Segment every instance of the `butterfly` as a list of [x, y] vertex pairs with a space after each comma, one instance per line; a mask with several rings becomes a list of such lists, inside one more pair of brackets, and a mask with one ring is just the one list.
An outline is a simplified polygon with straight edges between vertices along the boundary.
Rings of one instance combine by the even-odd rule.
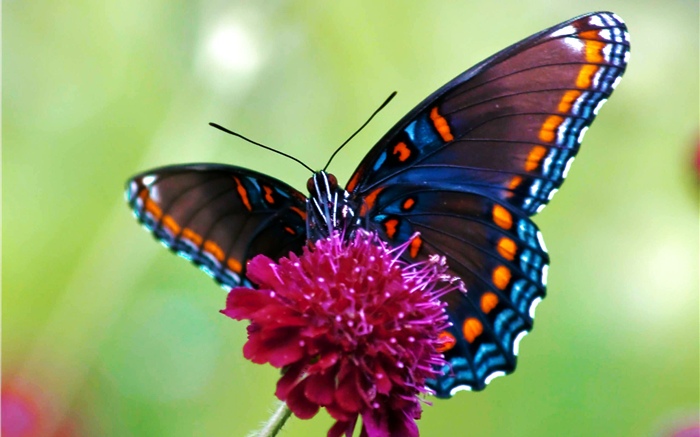
[[244, 168], [218, 164], [193, 164], [162, 167], [134, 176], [127, 184], [126, 197], [136, 217], [169, 249], [194, 263], [226, 288], [251, 284], [246, 278], [246, 262], [259, 253], [276, 259], [294, 252], [299, 253], [306, 243], [329, 235], [335, 228], [364, 227], [376, 231], [384, 241], [396, 246], [412, 241], [403, 256], [410, 263], [435, 254], [444, 256], [452, 274], [461, 278], [468, 292], [453, 291], [444, 297], [452, 326], [441, 334], [447, 365], [442, 376], [428, 383], [438, 397], [448, 398], [461, 390], [481, 390], [495, 377], [514, 372], [520, 340], [532, 329], [535, 308], [545, 295], [549, 257], [540, 231], [530, 218], [543, 209], [563, 183], [587, 129], [620, 80], [628, 62], [630, 45], [626, 26], [618, 16], [609, 12], [596, 12], [577, 17], [537, 33], [497, 53], [453, 79], [424, 100], [387, 132], [362, 160], [343, 190], [333, 175], [319, 170], [308, 181], [309, 197], [278, 179]]

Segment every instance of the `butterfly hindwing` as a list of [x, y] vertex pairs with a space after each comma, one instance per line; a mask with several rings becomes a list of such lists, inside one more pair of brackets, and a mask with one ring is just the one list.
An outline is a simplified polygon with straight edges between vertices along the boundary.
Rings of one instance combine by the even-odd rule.
[[613, 13], [601, 12], [581, 16], [538, 33], [502, 51], [470, 69], [428, 97], [387, 133], [362, 161], [346, 186], [352, 197], [362, 204], [360, 213], [391, 242], [398, 245], [407, 241], [415, 231], [422, 233], [405, 254], [407, 261], [422, 259], [431, 254], [444, 255], [453, 274], [461, 277], [467, 288], [466, 295], [456, 291], [446, 296], [452, 327], [446, 334], [445, 355], [451, 366], [444, 376], [430, 383], [440, 397], [448, 397], [460, 389], [482, 390], [493, 377], [514, 371], [519, 340], [531, 329], [535, 305], [545, 296], [548, 257], [540, 232], [528, 217], [543, 209], [563, 182], [585, 132], [623, 74], [630, 50], [625, 24]]
[[306, 240], [306, 215], [305, 196], [289, 186], [271, 177], [238, 167], [214, 164], [193, 164], [158, 168], [134, 177], [127, 183], [127, 199], [137, 217], [166, 247], [194, 263], [224, 286], [229, 288], [245, 283], [246, 262], [258, 253], [277, 258], [300, 251]]
[[448, 340], [443, 351], [451, 365], [445, 372], [445, 376], [431, 383], [439, 396], [448, 398], [456, 387], [469, 387], [475, 390], [483, 389], [491, 377], [514, 371], [519, 340], [532, 328], [535, 305], [545, 296], [546, 277], [549, 259], [539, 230], [527, 216], [505, 204], [472, 192], [434, 189], [419, 185], [412, 186], [398, 185], [388, 187], [377, 195], [374, 205], [380, 213], [374, 216], [375, 226], [385, 240], [397, 245], [407, 241], [416, 231], [421, 234], [412, 240], [404, 255], [407, 262], [415, 262], [436, 253], [444, 256], [452, 273], [462, 278], [467, 291], [466, 296], [458, 291], [447, 294], [448, 311], [453, 327], [442, 335]]

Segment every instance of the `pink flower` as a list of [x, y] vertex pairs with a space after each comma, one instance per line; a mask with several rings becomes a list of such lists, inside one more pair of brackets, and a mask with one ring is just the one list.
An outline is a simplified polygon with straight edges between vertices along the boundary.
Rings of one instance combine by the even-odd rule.
[[347, 242], [339, 232], [306, 248], [301, 256], [291, 254], [277, 263], [264, 256], [257, 256], [248, 263], [248, 276], [260, 289], [236, 288], [229, 293], [224, 314], [238, 320], [249, 319], [248, 340], [243, 349], [246, 358], [256, 363], [269, 363], [284, 370], [277, 384], [276, 396], [285, 403], [298, 418], [309, 419], [323, 406], [336, 421], [327, 436], [351, 436], [359, 416], [363, 419], [362, 436], [419, 436], [416, 422], [422, 411], [418, 395], [429, 391], [425, 386], [426, 379], [434, 378], [445, 362], [438, 350], [442, 344], [438, 334], [449, 326], [440, 296], [462, 285], [447, 275], [444, 259], [433, 256], [430, 260], [410, 265], [398, 259], [410, 242], [392, 250], [373, 233], [358, 231]]

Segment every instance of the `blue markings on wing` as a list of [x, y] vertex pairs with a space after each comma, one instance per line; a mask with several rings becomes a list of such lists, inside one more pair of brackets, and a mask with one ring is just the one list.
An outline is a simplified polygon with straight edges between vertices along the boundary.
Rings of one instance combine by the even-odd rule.
[[504, 309], [497, 317], [494, 323], [494, 331], [501, 344], [507, 351], [512, 352], [514, 339], [518, 333], [526, 329], [526, 327], [520, 315], [511, 309]]
[[476, 369], [476, 375], [479, 380], [484, 380], [487, 375], [491, 373], [493, 369], [498, 368], [506, 364], [506, 359], [500, 352], [496, 344], [492, 343], [484, 343], [479, 348], [474, 357], [474, 365]]
[[539, 241], [537, 235], [537, 229], [531, 221], [527, 219], [519, 219], [517, 226], [517, 234], [519, 238], [527, 243], [530, 247], [539, 249], [540, 247]]
[[430, 121], [427, 113], [423, 113], [415, 120], [407, 126], [404, 130], [413, 144], [420, 149], [422, 149], [427, 146], [435, 144], [442, 144], [442, 140], [437, 133], [432, 122]]
[[520, 267], [524, 274], [536, 283], [541, 283], [541, 272], [544, 261], [543, 257], [537, 253], [529, 249], [525, 249], [520, 256]]
[[461, 356], [454, 356], [450, 362], [441, 368], [442, 376], [437, 380], [430, 380], [426, 381], [426, 385], [430, 388], [434, 389], [439, 397], [447, 398], [453, 395], [456, 391], [463, 390], [470, 390], [473, 388], [467, 383], [475, 380], [475, 375], [467, 359]]
[[513, 283], [510, 297], [513, 303], [521, 314], [527, 314], [532, 301], [534, 300], [538, 292], [538, 290], [536, 286], [525, 279], [520, 279]]
[[378, 159], [375, 163], [373, 167], [374, 172], [375, 171], [378, 171], [384, 163], [386, 161], [387, 155], [387, 151], [383, 151], [385, 152], [382, 152]]

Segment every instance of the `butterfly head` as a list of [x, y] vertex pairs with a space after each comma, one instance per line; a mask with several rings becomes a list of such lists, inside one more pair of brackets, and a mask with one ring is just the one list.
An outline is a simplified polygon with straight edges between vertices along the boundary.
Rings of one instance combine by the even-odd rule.
[[356, 206], [350, 201], [348, 192], [339, 187], [337, 178], [333, 175], [324, 171], [318, 171], [307, 182], [307, 188], [310, 195], [307, 201], [307, 237], [312, 241], [330, 236], [336, 230], [346, 231], [354, 221]]
[[312, 198], [325, 197], [329, 199], [334, 191], [338, 190], [338, 183], [337, 178], [333, 175], [322, 170], [313, 174], [313, 176], [307, 180], [307, 188]]

